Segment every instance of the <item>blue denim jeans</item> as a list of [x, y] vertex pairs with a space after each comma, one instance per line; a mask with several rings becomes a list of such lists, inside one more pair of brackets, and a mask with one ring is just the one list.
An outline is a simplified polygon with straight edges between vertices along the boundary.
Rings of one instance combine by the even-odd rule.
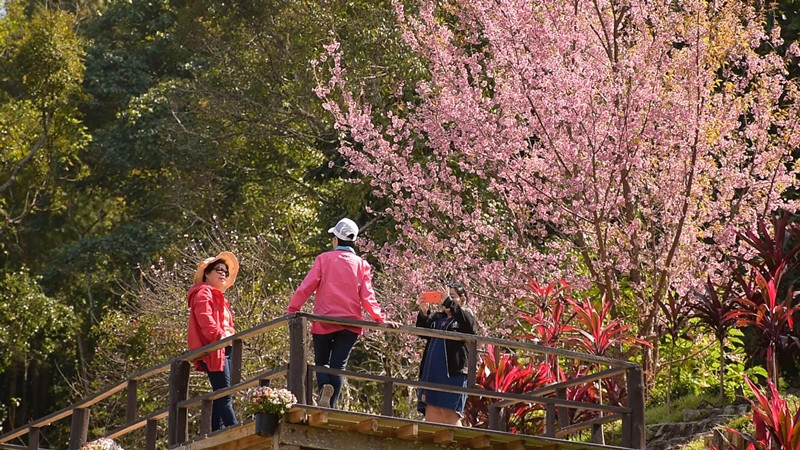
[[[232, 399], [232, 395], [228, 395], [214, 400], [212, 410], [212, 431], [214, 431], [237, 424], [237, 420], [233, 406]], [[200, 361], [201, 366], [206, 370], [213, 391], [226, 388], [231, 386], [231, 375], [230, 371], [231, 363], [232, 347], [228, 345], [225, 349], [226, 360], [223, 371], [217, 372], [210, 372], [205, 362]]]
[[[320, 366], [343, 370], [345, 369], [352, 349], [359, 335], [349, 330], [341, 330], [333, 333], [325, 334], [312, 334], [314, 353], [315, 365]], [[343, 378], [341, 376], [322, 373], [317, 373], [317, 381], [318, 389], [321, 390], [323, 385], [330, 384], [334, 387], [334, 393], [331, 399], [331, 407], [335, 409], [341, 390]]]

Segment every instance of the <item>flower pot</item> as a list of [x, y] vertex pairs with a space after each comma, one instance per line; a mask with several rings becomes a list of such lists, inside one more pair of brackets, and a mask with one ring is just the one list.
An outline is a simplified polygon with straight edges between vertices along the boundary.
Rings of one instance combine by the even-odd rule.
[[254, 415], [255, 421], [255, 433], [260, 436], [269, 437], [273, 435], [277, 429], [280, 418], [277, 415], [269, 413], [258, 413]]

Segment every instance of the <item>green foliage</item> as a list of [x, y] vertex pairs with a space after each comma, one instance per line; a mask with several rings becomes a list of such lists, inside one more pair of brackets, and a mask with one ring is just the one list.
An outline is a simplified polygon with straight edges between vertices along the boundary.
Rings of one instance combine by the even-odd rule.
[[2, 425], [6, 420], [8, 412], [8, 409], [5, 404], [1, 403], [0, 404], [0, 433], [4, 432], [6, 430], [4, 430]]
[[[719, 394], [720, 347], [713, 336], [698, 334], [693, 340], [679, 339], [672, 345], [672, 336], [662, 337], [662, 348], [671, 348], [672, 373], [673, 381], [669, 394], [672, 398], [690, 395]], [[753, 366], [741, 340], [743, 333], [736, 328], [728, 329], [725, 339], [724, 398], [716, 401], [731, 401], [736, 395], [740, 395], [745, 391], [744, 377], [766, 377], [766, 369], [760, 366]], [[665, 369], [659, 373], [650, 396], [650, 404], [667, 406], [666, 402], [669, 371]], [[671, 363], [664, 360], [665, 365]]]
[[32, 100], [40, 111], [51, 112], [65, 104], [73, 96], [80, 92], [83, 79], [83, 51], [81, 43], [72, 26], [73, 18], [70, 14], [58, 11], [44, 10], [31, 21], [12, 58], [12, 66], [17, 72], [17, 82], [20, 86], [19, 97]]
[[680, 447], [684, 450], [705, 450], [706, 448], [705, 444], [703, 439], [699, 439], [689, 443], [682, 447]]
[[753, 422], [751, 417], [747, 415], [743, 415], [734, 418], [728, 421], [725, 426], [732, 428], [744, 433], [752, 433], [754, 430]]
[[5, 370], [13, 364], [26, 364], [32, 360], [46, 360], [55, 352], [73, 339], [75, 318], [70, 308], [59, 301], [45, 296], [27, 268], [23, 267], [18, 271], [4, 273], [0, 285], [0, 321], [3, 325], [0, 330], [0, 371]]
[[174, 34], [177, 11], [170, 2], [161, 0], [153, 1], [112, 1], [87, 24], [85, 33], [92, 38], [87, 48], [87, 61], [86, 90], [93, 96], [86, 109], [87, 123], [94, 128], [100, 128], [115, 121], [115, 114], [127, 104], [133, 97], [144, 94], [166, 77], [179, 77], [186, 72], [181, 68], [188, 57]]
[[[725, 351], [726, 364], [724, 368], [725, 372], [724, 395], [727, 399], [731, 399], [745, 392], [745, 385], [743, 381], [746, 377], [756, 380], [760, 377], [764, 379], [768, 377], [767, 371], [764, 367], [752, 364], [750, 357], [747, 353], [742, 338], [744, 335], [740, 330], [736, 328], [729, 330], [726, 340]], [[715, 358], [718, 362], [720, 360], [719, 349], [718, 347], [712, 350], [711, 358]], [[719, 369], [717, 361], [715, 368], [713, 364], [711, 369]]]
[[[13, 3], [9, 5], [8, 17], [0, 26], [7, 51], [0, 53], [0, 99], [0, 234], [6, 238], [24, 228], [24, 219], [31, 213], [63, 210], [68, 206], [68, 184], [81, 178], [85, 173], [78, 154], [90, 139], [77, 116], [76, 104], [82, 100], [83, 58], [82, 42], [74, 30], [74, 17], [64, 12], [43, 10], [26, 22], [17, 4]], [[3, 247], [8, 248], [12, 239], [3, 239]]]
[[683, 421], [683, 411], [687, 409], [698, 409], [705, 405], [722, 406], [727, 403], [720, 401], [718, 396], [711, 394], [691, 394], [674, 399], [668, 415], [666, 405], [648, 406], [645, 411], [645, 423], [648, 425], [658, 423], [679, 422]]

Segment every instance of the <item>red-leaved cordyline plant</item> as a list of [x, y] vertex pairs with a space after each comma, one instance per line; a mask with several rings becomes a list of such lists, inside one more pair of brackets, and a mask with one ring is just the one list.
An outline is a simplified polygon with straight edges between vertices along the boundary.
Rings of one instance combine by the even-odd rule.
[[560, 297], [568, 296], [568, 293], [571, 288], [567, 282], [563, 279], [550, 283], [545, 286], [541, 286], [535, 279], [531, 278], [529, 279], [528, 286], [534, 305], [540, 309], [546, 308], [556, 301], [558, 301]]
[[738, 294], [734, 289], [732, 280], [722, 287], [720, 293], [717, 286], [707, 277], [704, 293], [695, 289], [694, 294], [694, 299], [690, 301], [691, 316], [698, 319], [703, 327], [713, 332], [719, 346], [720, 361], [719, 374], [719, 381], [720, 385], [719, 398], [723, 398], [724, 394], [725, 352], [725, 339], [729, 330], [735, 326], [741, 313], [738, 307]]
[[[581, 287], [596, 286], [613, 306], [620, 300], [625, 283], [631, 284], [638, 319], [634, 325], [638, 337], [652, 339], [661, 302], [669, 291], [689, 292], [722, 263], [717, 255], [738, 252], [735, 232], [765, 211], [797, 209], [794, 201], [782, 198], [780, 193], [797, 185], [791, 153], [800, 143], [798, 80], [786, 80], [787, 66], [799, 49], [793, 43], [787, 55], [759, 54], [759, 46], [778, 46], [780, 29], [764, 34], [763, 17], [747, 2], [616, 0], [578, 1], [547, 0], [415, 0], [394, 2], [405, 42], [428, 72], [409, 90], [397, 85], [398, 99], [393, 110], [375, 110], [360, 93], [364, 87], [346, 73], [346, 56], [335, 42], [316, 66], [321, 80], [316, 91], [335, 120], [346, 165], [392, 207], [370, 213], [390, 218], [396, 224], [396, 238], [367, 249], [411, 291], [422, 290], [430, 274], [468, 279], [479, 297], [473, 306], [487, 327], [509, 335], [515, 319], [505, 299], [517, 296], [530, 273], [577, 277], [575, 284]], [[651, 372], [652, 353], [645, 349], [641, 358], [645, 373]]]
[[631, 326], [624, 324], [620, 318], [608, 320], [612, 304], [603, 298], [601, 302], [601, 310], [597, 310], [590, 300], [578, 301], [568, 298], [567, 301], [575, 313], [574, 319], [576, 323], [575, 335], [566, 340], [574, 348], [598, 356], [606, 356], [609, 351], [616, 349], [619, 353], [613, 356], [622, 356], [619, 351], [623, 345], [639, 344], [646, 347], [651, 347], [650, 343], [642, 339], [637, 338], [631, 331]]
[[[505, 354], [496, 359], [494, 346], [487, 345], [487, 352], [483, 357], [478, 368], [476, 376], [476, 386], [491, 391], [513, 393], [526, 393], [555, 382], [550, 372], [550, 365], [545, 363], [536, 364], [532, 361], [524, 364], [517, 355]], [[543, 428], [542, 417], [532, 412], [544, 409], [541, 405], [518, 403], [505, 409], [509, 428], [514, 432], [520, 432], [526, 434], [540, 434]], [[465, 422], [474, 427], [486, 427], [488, 423], [489, 405], [496, 400], [488, 398], [470, 396], [465, 406]]]
[[[752, 314], [756, 305], [767, 304], [771, 301], [763, 298], [768, 291], [763, 289], [756, 273], [760, 274], [766, 282], [774, 279], [775, 298], [788, 300], [780, 303], [784, 308], [798, 304], [793, 298], [800, 275], [800, 225], [791, 222], [787, 212], [779, 216], [773, 216], [771, 220], [772, 230], [771, 234], [764, 219], [760, 217], [755, 231], [751, 230], [738, 234], [742, 241], [754, 249], [756, 254], [747, 258], [739, 258], [752, 267], [747, 279], [739, 272], [735, 276], [745, 293], [746, 304]], [[772, 365], [767, 355], [768, 371], [779, 370], [779, 359], [775, 352], [785, 352], [792, 347], [800, 349], [800, 329], [794, 330], [789, 326], [790, 330], [777, 338], [777, 348], [770, 344], [770, 336], [782, 319], [777, 311], [769, 322], [775, 322], [757, 330], [762, 353], [773, 355]], [[800, 313], [795, 309], [793, 319], [790, 315], [787, 320], [800, 321]], [[754, 319], [751, 313], [747, 318]]]
[[[538, 310], [533, 313], [520, 313], [518, 317], [524, 321], [523, 328], [529, 330], [518, 334], [517, 339], [528, 340], [536, 344], [551, 347], [564, 347], [566, 338], [574, 332], [575, 328], [569, 325], [572, 315], [566, 315], [570, 286], [563, 280], [551, 283], [542, 289], [535, 280], [531, 280], [529, 285], [534, 297], [535, 306]], [[559, 378], [559, 367], [556, 356], [548, 355], [547, 360], [551, 367], [551, 373], [554, 378]]]
[[733, 429], [727, 428], [730, 432], [743, 438], [747, 443], [746, 450], [800, 450], [800, 408], [793, 412], [789, 408], [787, 401], [781, 397], [776, 387], [772, 382], [768, 380], [768, 392], [763, 392], [746, 376], [746, 381], [756, 400], [749, 400], [753, 408], [753, 418], [755, 433], [752, 437]]
[[759, 334], [759, 339], [766, 351], [766, 357], [768, 373], [773, 384], [777, 385], [779, 376], [777, 360], [778, 354], [782, 349], [792, 346], [798, 346], [798, 340], [794, 328], [794, 316], [800, 314], [800, 304], [792, 305], [794, 290], [788, 290], [781, 301], [778, 297], [778, 286], [785, 267], [782, 263], [771, 275], [770, 279], [767, 279], [754, 269], [751, 275], [755, 277], [759, 290], [750, 296], [738, 299], [743, 309], [738, 314], [737, 326], [754, 326]]
[[[780, 217], [776, 216], [771, 219], [774, 237], [770, 235], [763, 217], [758, 219], [756, 231], [748, 230], [742, 233], [737, 233], [738, 237], [758, 252], [755, 257], [744, 260], [766, 278], [771, 278], [782, 265], [781, 278], [789, 290], [798, 277], [797, 273], [800, 268], [800, 259], [798, 255], [800, 251], [800, 226], [796, 223], [790, 223], [790, 215], [784, 212]], [[783, 290], [778, 286], [779, 292]]]
[[[636, 337], [631, 331], [631, 327], [625, 324], [619, 319], [610, 319], [609, 313], [612, 305], [604, 296], [601, 301], [601, 307], [599, 312], [591, 301], [586, 300], [579, 302], [568, 297], [567, 301], [575, 312], [574, 319], [576, 323], [575, 335], [566, 341], [576, 349], [598, 356], [605, 356], [612, 350], [618, 351], [616, 356], [620, 358], [623, 345], [629, 345], [638, 344], [644, 347], [651, 347], [650, 343]], [[607, 401], [602, 392], [597, 392], [593, 382], [591, 387], [596, 393], [597, 401]]]

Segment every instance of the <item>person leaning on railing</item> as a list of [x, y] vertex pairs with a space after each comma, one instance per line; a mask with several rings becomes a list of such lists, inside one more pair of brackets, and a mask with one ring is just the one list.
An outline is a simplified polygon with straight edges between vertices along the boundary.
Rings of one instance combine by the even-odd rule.
[[[224, 292], [234, 284], [239, 270], [239, 264], [234, 254], [230, 252], [222, 252], [215, 257], [206, 259], [199, 263], [194, 276], [193, 285], [188, 291], [187, 298], [190, 313], [188, 329], [188, 342], [189, 350], [194, 350], [235, 334], [233, 314]], [[213, 390], [220, 390], [231, 386], [231, 363], [232, 347], [228, 346], [212, 352], [194, 361], [196, 370], [206, 372]], [[233, 407], [232, 395], [228, 395], [214, 400], [212, 410], [212, 432], [238, 423]]]
[[[362, 307], [377, 323], [385, 323], [392, 327], [399, 327], [397, 323], [388, 321], [377, 301], [372, 285], [370, 265], [355, 253], [354, 245], [359, 229], [351, 219], [344, 218], [327, 231], [333, 234], [332, 242], [333, 250], [325, 252], [317, 256], [312, 267], [292, 297], [287, 308], [287, 314], [298, 312], [311, 295], [316, 292], [313, 313], [317, 315], [358, 320], [362, 320]], [[315, 365], [341, 370], [345, 370], [352, 348], [362, 331], [359, 327], [313, 322], [311, 328]], [[343, 380], [341, 376], [317, 372], [317, 383], [319, 391], [318, 405], [335, 408], [340, 394]]]
[[[423, 355], [419, 376], [421, 381], [444, 384], [456, 387], [467, 388], [469, 348], [465, 341], [426, 337], [427, 342]], [[453, 283], [448, 285], [448, 289], [443, 289], [438, 299], [445, 298], [442, 302], [442, 310], [431, 313], [430, 302], [423, 297], [418, 301], [419, 311], [417, 315], [416, 326], [447, 331], [476, 334], [477, 323], [472, 313], [466, 306], [468, 299], [467, 291], [462, 283]], [[425, 388], [419, 388], [417, 410], [425, 415], [425, 421], [460, 426], [466, 399], [466, 394], [451, 393]]]

